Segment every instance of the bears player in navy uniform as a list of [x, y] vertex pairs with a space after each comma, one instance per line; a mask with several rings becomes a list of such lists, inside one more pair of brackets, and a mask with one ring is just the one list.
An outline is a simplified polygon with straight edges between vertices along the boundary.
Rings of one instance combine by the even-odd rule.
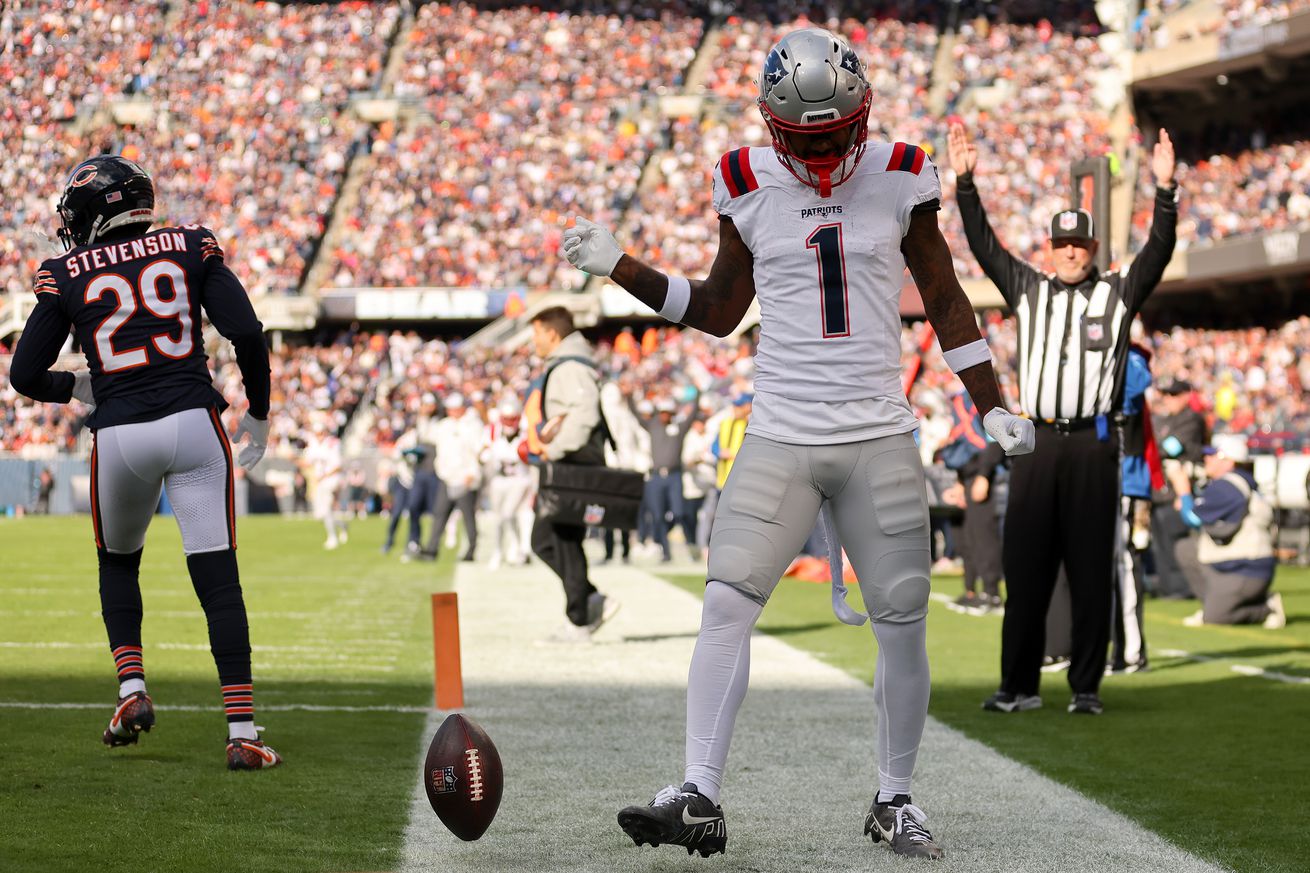
[[[72, 398], [96, 405], [86, 424], [94, 433], [91, 461], [91, 502], [103, 616], [120, 683], [118, 701], [102, 741], [109, 746], [133, 745], [156, 721], [143, 670], [139, 571], [146, 530], [165, 488], [181, 531], [189, 574], [207, 618], [211, 649], [218, 671], [228, 728], [226, 764], [232, 770], [262, 769], [280, 764], [282, 757], [259, 739], [254, 723], [249, 632], [236, 561], [233, 451], [219, 415], [227, 404], [213, 385], [202, 343], [202, 311], [234, 346], [249, 406], [236, 434], [247, 439], [237, 460], [248, 470], [263, 457], [268, 431], [270, 366], [261, 326], [239, 280], [225, 264], [222, 250], [211, 231], [200, 226], [152, 228], [155, 188], [140, 166], [117, 155], [100, 155], [75, 167], [57, 204], [66, 255], [45, 260], [35, 278], [36, 303], [13, 355], [10, 378], [15, 389], [37, 401], [67, 403]], [[90, 367], [73, 373], [50, 371], [72, 329]]]

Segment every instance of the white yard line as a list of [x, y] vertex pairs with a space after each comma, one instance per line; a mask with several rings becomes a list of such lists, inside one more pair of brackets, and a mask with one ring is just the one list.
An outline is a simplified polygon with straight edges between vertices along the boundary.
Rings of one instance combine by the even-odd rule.
[[[1310, 685], [1310, 677], [1301, 676], [1268, 670], [1252, 665], [1240, 664], [1229, 664], [1231, 672], [1246, 676], [1291, 684]], [[1165, 657], [1181, 659], [1197, 663], [1227, 662], [1232, 659], [1220, 656], [1197, 655], [1184, 650], [1172, 649], [1150, 649], [1149, 653]], [[935, 592], [930, 595], [930, 599], [945, 604], [952, 604], [956, 601], [947, 595], [939, 592]], [[1042, 672], [1052, 672], [1044, 667]]]
[[[1310, 677], [1299, 676], [1260, 668], [1253, 665], [1239, 664], [1230, 664], [1229, 669], [1233, 672], [1241, 675], [1292, 684], [1310, 685]], [[1200, 663], [1227, 663], [1230, 659], [1219, 656], [1200, 655], [1177, 649], [1159, 649], [1155, 652], [1164, 657], [1175, 658]]]
[[[681, 780], [686, 672], [699, 620], [700, 599], [638, 569], [605, 567], [592, 571], [597, 585], [623, 602], [623, 609], [590, 646], [540, 646], [533, 644], [563, 622], [559, 581], [540, 566], [491, 574], [474, 565], [461, 565], [457, 571], [467, 715], [482, 724], [499, 747], [505, 770], [505, 793], [497, 819], [481, 841], [463, 844], [442, 827], [429, 807], [419, 779], [421, 756], [444, 713], [428, 718], [415, 760], [415, 786], [400, 870], [415, 873], [441, 869], [468, 871], [662, 871], [694, 867], [679, 847], [636, 848], [617, 827], [614, 814], [624, 805], [646, 802], [663, 785]], [[860, 835], [874, 787], [872, 691], [868, 686], [773, 637], [758, 635], [753, 642], [751, 690], [738, 720], [724, 798], [729, 840], [724, 870], [817, 871], [900, 869], [896, 858]], [[914, 794], [948, 856], [941, 869], [979, 871], [1122, 870], [1170, 872], [1220, 870], [1103, 806], [930, 719], [919, 760]]]

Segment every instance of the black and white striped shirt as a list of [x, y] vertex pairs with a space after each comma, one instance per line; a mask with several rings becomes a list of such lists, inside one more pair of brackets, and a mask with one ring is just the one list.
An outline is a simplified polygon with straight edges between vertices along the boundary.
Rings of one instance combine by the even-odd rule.
[[962, 217], [971, 249], [984, 271], [1002, 293], [1017, 318], [1020, 411], [1035, 419], [1083, 419], [1114, 412], [1120, 404], [1132, 320], [1161, 277], [1174, 249], [1177, 209], [1174, 189], [1157, 189], [1153, 222], [1149, 240], [1129, 267], [1092, 275], [1074, 287], [1041, 272], [1007, 252], [992, 232], [971, 177], [960, 177], [957, 189]]

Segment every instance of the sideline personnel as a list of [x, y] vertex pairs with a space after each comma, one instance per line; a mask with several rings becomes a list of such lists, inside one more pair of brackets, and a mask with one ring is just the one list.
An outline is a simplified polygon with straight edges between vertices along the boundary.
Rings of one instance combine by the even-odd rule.
[[1120, 439], [1114, 413], [1122, 407], [1123, 378], [1130, 342], [1129, 325], [1164, 272], [1174, 250], [1177, 213], [1174, 149], [1163, 128], [1150, 160], [1156, 188], [1153, 222], [1148, 241], [1129, 268], [1099, 273], [1093, 263], [1098, 244], [1089, 212], [1080, 209], [1060, 211], [1052, 219], [1050, 243], [1056, 272], [1047, 275], [1009, 253], [997, 239], [988, 222], [974, 180], [978, 152], [959, 122], [949, 129], [948, 157], [958, 177], [957, 197], [970, 248], [984, 271], [1000, 290], [1017, 319], [1020, 407], [1037, 425], [1037, 451], [1013, 458], [1010, 496], [1004, 530], [1003, 563], [1009, 593], [1003, 625], [1000, 689], [982, 705], [988, 710], [1010, 712], [1037, 708], [1047, 609], [1061, 561], [1068, 573], [1072, 598], [1073, 634], [1069, 683], [1074, 693], [1069, 712], [1099, 714], [1103, 708], [1098, 693], [1107, 651], [1111, 607]]
[[[528, 415], [528, 441], [531, 452], [551, 462], [604, 466], [605, 431], [600, 405], [598, 375], [590, 346], [575, 328], [571, 313], [562, 307], [550, 307], [536, 314], [531, 321], [534, 349], [545, 365], [534, 394], [545, 395], [545, 407]], [[600, 593], [589, 580], [587, 559], [583, 548], [586, 526], [553, 522], [538, 516], [531, 531], [531, 549], [561, 580], [565, 594], [567, 623], [546, 641], [552, 643], [588, 643], [596, 630], [616, 612], [620, 604]], [[551, 391], [544, 390], [548, 379]]]

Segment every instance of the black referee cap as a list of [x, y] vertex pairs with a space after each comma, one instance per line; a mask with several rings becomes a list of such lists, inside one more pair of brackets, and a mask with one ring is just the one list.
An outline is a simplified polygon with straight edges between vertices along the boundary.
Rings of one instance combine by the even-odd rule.
[[1093, 225], [1092, 218], [1089, 212], [1083, 209], [1074, 209], [1060, 211], [1052, 218], [1050, 236], [1052, 240], [1067, 238], [1090, 240], [1094, 239]]

